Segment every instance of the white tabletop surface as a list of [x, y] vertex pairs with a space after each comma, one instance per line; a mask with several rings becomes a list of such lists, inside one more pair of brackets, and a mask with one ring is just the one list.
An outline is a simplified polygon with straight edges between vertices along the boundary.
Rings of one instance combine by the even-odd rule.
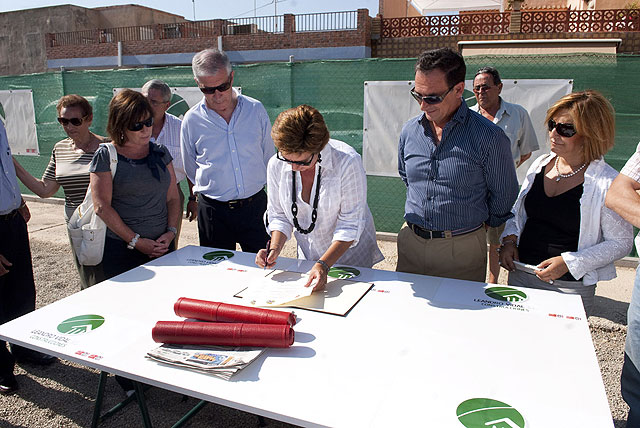
[[[151, 338], [151, 329], [158, 320], [180, 320], [173, 312], [174, 301], [183, 297], [243, 304], [234, 294], [266, 273], [254, 265], [254, 254], [235, 252], [233, 257], [211, 265], [202, 255], [217, 250], [203, 247], [189, 246], [0, 326], [0, 338], [88, 366], [198, 398], [302, 426], [375, 427], [406, 426], [462, 427], [455, 412], [459, 404], [474, 398], [490, 398], [510, 405], [522, 415], [528, 427], [612, 427], [612, 419], [584, 311], [579, 297], [523, 288], [524, 300], [512, 303], [490, 297], [485, 291], [494, 285], [361, 268], [357, 280], [376, 284], [345, 317], [297, 309], [296, 342], [289, 349], [268, 349], [259, 359], [228, 381], [145, 359], [146, 352], [158, 346]], [[103, 326], [76, 334], [60, 333], [57, 325], [73, 316], [99, 315], [105, 318]], [[311, 268], [311, 262], [282, 258], [275, 268], [303, 272]]]

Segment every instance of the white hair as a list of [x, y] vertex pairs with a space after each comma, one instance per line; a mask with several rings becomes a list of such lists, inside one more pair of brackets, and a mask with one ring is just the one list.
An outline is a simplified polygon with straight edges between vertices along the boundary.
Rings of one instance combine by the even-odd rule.
[[213, 48], [211, 49], [207, 49], [199, 52], [193, 57], [192, 64], [193, 75], [196, 79], [199, 77], [216, 75], [215, 74], [224, 67], [229, 75], [233, 69], [226, 53]]

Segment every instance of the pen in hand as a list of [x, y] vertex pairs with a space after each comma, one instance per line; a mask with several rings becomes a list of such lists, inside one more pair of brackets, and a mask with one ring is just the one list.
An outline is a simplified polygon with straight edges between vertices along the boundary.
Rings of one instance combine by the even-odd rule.
[[266, 246], [266, 251], [264, 259], [264, 268], [262, 269], [266, 270], [267, 266], [267, 262], [270, 250], [270, 240], [268, 240]]

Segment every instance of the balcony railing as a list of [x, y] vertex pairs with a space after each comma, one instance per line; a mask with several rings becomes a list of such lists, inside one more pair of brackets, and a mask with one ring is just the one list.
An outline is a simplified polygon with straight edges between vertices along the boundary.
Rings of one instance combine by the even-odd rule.
[[[457, 15], [452, 15], [394, 18], [382, 18], [382, 38], [398, 37], [444, 36], [474, 34], [505, 34], [515, 29], [510, 28], [511, 12], [486, 12], [484, 13], [465, 13]], [[617, 10], [561, 11], [521, 11], [520, 33], [579, 32], [604, 32], [627, 31], [640, 31], [640, 11], [631, 9], [615, 9]]]
[[[164, 39], [214, 37], [219, 35], [278, 34], [285, 32], [285, 17], [281, 15], [248, 18], [220, 19], [193, 22], [189, 21], [169, 24], [160, 24], [141, 26], [124, 27], [56, 33], [49, 33], [49, 46], [57, 46], [108, 43], [113, 43], [123, 41], [132, 41]], [[353, 30], [358, 30], [358, 11], [348, 11], [346, 12], [337, 12], [295, 15], [292, 22], [292, 30], [298, 32], [314, 32]]]
[[296, 32], [315, 32], [353, 30], [357, 30], [358, 26], [358, 15], [357, 11], [346, 11], [344, 12], [321, 13], [309, 14], [301, 14], [295, 16], [295, 28]]
[[574, 32], [605, 32], [628, 31], [640, 31], [640, 11], [631, 9], [617, 9], [615, 10], [594, 10], [572, 11], [538, 11], [522, 12], [521, 23], [521, 33]]
[[432, 36], [442, 36], [472, 34], [493, 34], [508, 33], [510, 20], [510, 13], [491, 12], [487, 13], [474, 13], [455, 15], [448, 15], [382, 19], [382, 37], [409, 37]]

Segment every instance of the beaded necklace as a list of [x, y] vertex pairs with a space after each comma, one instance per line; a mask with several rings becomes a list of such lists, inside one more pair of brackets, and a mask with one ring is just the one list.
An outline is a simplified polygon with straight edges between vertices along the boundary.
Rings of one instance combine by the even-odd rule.
[[555, 181], [558, 182], [563, 178], [568, 178], [573, 176], [580, 172], [587, 164], [583, 163], [579, 168], [572, 172], [568, 174], [561, 174], [558, 169], [559, 157], [556, 157], [555, 164], [555, 169], [557, 173], [557, 177], [556, 177]]
[[318, 169], [316, 183], [316, 188], [311, 217], [311, 223], [307, 229], [303, 229], [299, 224], [297, 217], [298, 209], [296, 199], [296, 172], [292, 170], [292, 203], [291, 210], [293, 217], [293, 222], [297, 231], [303, 234], [308, 234], [314, 230], [317, 217], [317, 208], [319, 199], [319, 195], [321, 176], [321, 157], [318, 153]]

